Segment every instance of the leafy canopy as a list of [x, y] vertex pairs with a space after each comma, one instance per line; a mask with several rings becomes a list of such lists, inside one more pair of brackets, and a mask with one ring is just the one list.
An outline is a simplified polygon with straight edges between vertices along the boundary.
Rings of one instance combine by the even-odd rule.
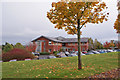
[[[117, 18], [114, 24], [114, 29], [116, 29], [117, 33], [120, 33], [120, 13], [119, 13]], [[119, 0], [117, 7], [118, 5], [118, 10], [120, 10], [120, 2]]]
[[[67, 31], [68, 34], [73, 34], [71, 35], [77, 34], [77, 29], [78, 31], [80, 29], [88, 23], [94, 23], [92, 24], [98, 23], [96, 24], [101, 23], [103, 23], [104, 20], [107, 21], [107, 16], [108, 18], [109, 13], [106, 13], [104, 9], [107, 9], [106, 4], [103, 2], [84, 2], [86, 1], [82, 2], [74, 2], [77, 0], [72, 1], [66, 0], [65, 1], [63, 0], [62, 1], [54, 2], [52, 4], [52, 8], [48, 13], [47, 11], [47, 16], [52, 23], [57, 25], [55, 27], [55, 28], [60, 29], [65, 29], [63, 30]], [[78, 24], [78, 20], [80, 20], [80, 28], [78, 29], [77, 24]]]
[[13, 47], [16, 48], [24, 49], [24, 46], [20, 43], [15, 43], [17, 44]]

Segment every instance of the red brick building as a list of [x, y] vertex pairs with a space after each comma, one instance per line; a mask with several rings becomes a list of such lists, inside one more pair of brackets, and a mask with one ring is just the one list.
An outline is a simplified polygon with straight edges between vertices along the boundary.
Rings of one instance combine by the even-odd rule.
[[[42, 36], [38, 37], [38, 38], [33, 40], [32, 42], [36, 44], [37, 44], [36, 52], [48, 52], [53, 53], [53, 51], [57, 51], [61, 49], [63, 49], [65, 51], [78, 51], [78, 49], [77, 38], [66, 38], [59, 36], [61, 37], [53, 37], [55, 38], [51, 37]], [[81, 38], [81, 51], [87, 51], [88, 49], [88, 38]]]

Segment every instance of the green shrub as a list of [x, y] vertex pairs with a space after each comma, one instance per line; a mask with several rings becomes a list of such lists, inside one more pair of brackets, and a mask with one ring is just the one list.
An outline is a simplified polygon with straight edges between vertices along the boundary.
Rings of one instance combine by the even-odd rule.
[[10, 44], [6, 42], [5, 46], [4, 44], [3, 52], [7, 52], [13, 49], [13, 46]]
[[50, 55], [50, 53], [48, 52], [40, 52], [40, 55]]

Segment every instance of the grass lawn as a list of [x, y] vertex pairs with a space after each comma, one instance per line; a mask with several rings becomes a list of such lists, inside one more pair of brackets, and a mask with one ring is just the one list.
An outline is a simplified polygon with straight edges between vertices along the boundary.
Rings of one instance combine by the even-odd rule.
[[61, 58], [51, 59], [39, 60], [25, 61], [9, 62], [3, 62], [2, 65], [2, 77], [5, 78], [69, 78], [81, 78], [88, 77], [95, 74], [99, 74], [99, 73], [107, 71], [113, 69], [118, 68], [118, 54], [117, 52], [113, 52], [114, 53], [93, 54], [95, 55], [86, 55], [82, 56], [82, 65], [83, 69], [81, 70], [77, 70], [77, 62], [78, 58], [76, 57], [71, 57]]

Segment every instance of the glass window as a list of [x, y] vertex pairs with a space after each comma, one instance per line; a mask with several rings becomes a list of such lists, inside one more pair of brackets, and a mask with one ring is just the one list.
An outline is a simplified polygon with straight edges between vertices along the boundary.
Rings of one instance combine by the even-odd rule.
[[53, 44], [51, 43], [53, 42], [49, 41], [49, 45]]

